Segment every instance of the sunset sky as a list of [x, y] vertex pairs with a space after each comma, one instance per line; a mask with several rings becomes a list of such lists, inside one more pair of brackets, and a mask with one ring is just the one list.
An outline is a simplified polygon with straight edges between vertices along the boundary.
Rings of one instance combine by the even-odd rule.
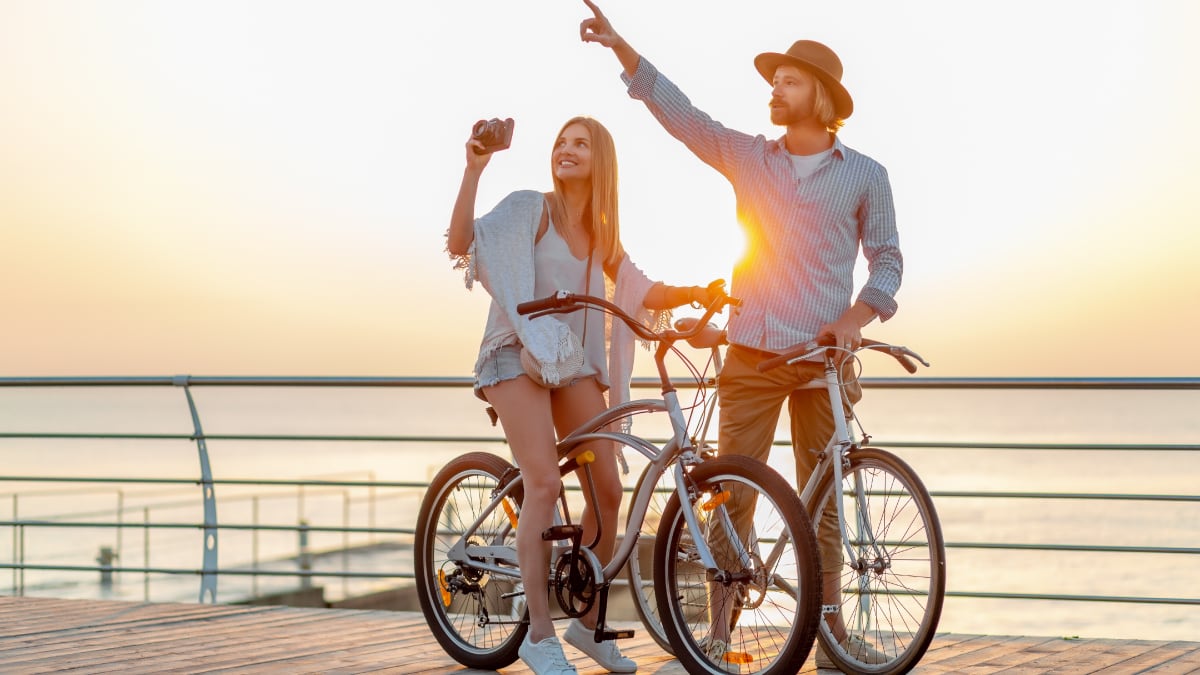
[[[640, 103], [627, 98], [613, 54], [577, 37], [588, 9], [576, 0], [401, 2], [0, 0], [0, 375], [470, 375], [489, 301], [482, 287], [468, 293], [443, 252], [443, 235], [463, 170], [464, 141], [478, 118], [514, 117], [514, 146], [493, 159], [483, 178], [477, 210], [480, 215], [511, 190], [549, 188], [549, 148], [561, 123], [575, 114], [595, 115], [615, 134], [620, 164], [623, 239], [633, 258], [653, 277], [681, 285], [727, 277], [741, 244], [730, 185], [663, 131]], [[783, 51], [797, 38], [822, 40], [840, 54], [857, 108], [842, 132], [844, 143], [884, 163], [891, 176], [906, 267], [897, 317], [864, 333], [911, 346], [933, 363], [929, 376], [1200, 376], [1200, 232], [1200, 156], [1199, 3], [1189, 0], [1042, 0], [825, 3], [768, 1], [609, 0], [600, 5], [620, 32], [711, 116], [740, 131], [779, 136], [768, 117], [769, 90], [751, 65], [757, 52]], [[901, 375], [884, 362], [868, 375]]]

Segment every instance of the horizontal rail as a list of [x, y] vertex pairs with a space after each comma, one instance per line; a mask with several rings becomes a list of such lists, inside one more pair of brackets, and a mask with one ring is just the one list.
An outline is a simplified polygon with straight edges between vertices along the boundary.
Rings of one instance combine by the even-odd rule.
[[989, 599], [1075, 601], [1143, 604], [1200, 606], [1200, 598], [1174, 598], [1113, 596], [1070, 594], [1050, 594], [1011, 592], [983, 592], [961, 591], [946, 591], [946, 597], [956, 597]]
[[[389, 387], [412, 388], [470, 388], [475, 384], [471, 377], [347, 377], [339, 376], [317, 377], [245, 377], [179, 375], [175, 376], [107, 377], [0, 377], [0, 387], [56, 387], [225, 386], [248, 387]], [[1054, 378], [1020, 377], [864, 377], [859, 380], [863, 388], [936, 389], [1039, 389], [1156, 390], [1200, 390], [1200, 377]], [[633, 388], [658, 388], [662, 385], [657, 378], [635, 377], [630, 381]], [[696, 385], [693, 379], [679, 379], [672, 382], [678, 388], [688, 388]]]
[[[325, 533], [369, 534], [374, 533], [415, 535], [415, 528], [393, 528], [346, 526], [290, 525], [241, 524], [217, 524], [214, 529], [238, 531], [275, 531]], [[0, 521], [0, 526], [63, 528], [87, 528], [110, 529], [116, 528], [141, 529], [146, 527], [145, 523], [133, 521], [109, 522], [89, 521], [30, 520], [10, 520]], [[208, 527], [202, 523], [156, 522], [151, 525], [157, 529], [204, 529]]]
[[226, 485], [243, 485], [298, 487], [368, 487], [426, 489], [429, 483], [408, 481], [355, 481], [307, 480], [239, 479], [215, 479], [207, 481], [191, 478], [157, 478], [111, 477], [45, 476], [0, 476], [0, 482], [51, 482], [74, 483], [103, 483], [160, 484], [191, 485], [210, 484], [215, 486]]
[[[28, 570], [112, 574], [291, 577], [305, 580], [313, 578], [412, 579], [412, 573], [381, 571], [247, 568], [244, 564], [216, 569], [155, 566], [77, 565], [25, 562], [25, 532], [40, 528], [114, 529], [118, 532], [202, 530], [207, 533], [224, 531], [318, 534], [415, 536], [415, 528], [360, 525], [158, 522], [118, 520], [84, 521], [18, 517], [16, 504], [21, 492], [1, 495], [13, 499], [12, 517], [0, 521], [0, 527], [12, 530], [13, 562], [0, 562], [0, 570], [12, 570], [15, 576]], [[178, 375], [145, 377], [0, 377], [0, 388], [43, 387], [295, 387], [423, 389], [432, 388], [471, 388], [473, 380], [467, 377], [240, 377]], [[464, 443], [502, 446], [505, 441], [502, 435], [358, 434], [271, 434], [203, 433], [197, 419], [195, 429], [185, 433], [101, 433], [0, 430], [0, 439], [85, 441], [89, 440], [184, 441], [431, 443]], [[927, 390], [1126, 391], [1200, 391], [1200, 378], [951, 378], [901, 377], [861, 379], [865, 389]], [[147, 477], [84, 477], [40, 475], [0, 476], [0, 485], [20, 483], [205, 486], [239, 486], [307, 489], [342, 488], [348, 490], [387, 488], [425, 491], [426, 481], [222, 479]], [[1200, 453], [1200, 443], [1133, 444], [960, 441], [888, 441], [875, 438], [870, 445], [935, 452], [943, 450], [991, 450], [1097, 452]], [[1057, 500], [1200, 504], [1200, 495], [1032, 491], [932, 490], [934, 499]], [[1152, 555], [1200, 555], [1200, 548], [1109, 544], [1041, 543], [1012, 543], [988, 541], [946, 542], [946, 549]], [[1022, 600], [1052, 600], [1198, 606], [1200, 599], [953, 589], [946, 597]], [[657, 378], [634, 378], [634, 388], [656, 389], [661, 386]], [[305, 550], [294, 559], [333, 556], [342, 548], [315, 553]], [[674, 382], [680, 390], [696, 387], [695, 380], [684, 379]], [[119, 518], [133, 507], [119, 506], [111, 511]], [[14, 589], [24, 590], [23, 576], [20, 584], [14, 579]], [[225, 495], [224, 500], [244, 498]]]
[[[312, 578], [316, 577], [333, 578], [362, 578], [381, 579], [402, 578], [413, 579], [413, 573], [395, 572], [360, 572], [332, 570], [328, 571], [316, 570], [274, 570], [262, 568], [247, 569], [231, 568], [222, 568], [218, 573], [223, 576], [266, 576]], [[0, 569], [12, 569], [79, 572], [88, 572], [103, 571], [117, 573], [121, 572], [149, 574], [202, 576], [214, 572], [193, 568], [168, 568], [164, 567], [110, 566], [105, 567], [64, 565], [0, 563]]]

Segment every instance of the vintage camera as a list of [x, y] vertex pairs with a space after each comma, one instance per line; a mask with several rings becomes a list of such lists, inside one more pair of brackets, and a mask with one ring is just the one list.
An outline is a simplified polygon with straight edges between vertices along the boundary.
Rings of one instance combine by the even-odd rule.
[[504, 120], [493, 118], [489, 120], [480, 120], [473, 126], [472, 137], [484, 145], [484, 150], [475, 149], [476, 154], [487, 154], [499, 150], [507, 149], [510, 145], [515, 122], [511, 117]]

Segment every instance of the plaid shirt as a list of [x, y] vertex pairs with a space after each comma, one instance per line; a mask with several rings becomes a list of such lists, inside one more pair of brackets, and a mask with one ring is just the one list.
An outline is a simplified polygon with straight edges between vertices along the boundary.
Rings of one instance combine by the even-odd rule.
[[747, 233], [747, 253], [733, 271], [731, 293], [744, 302], [729, 321], [729, 342], [775, 352], [814, 338], [820, 327], [839, 318], [851, 305], [854, 291], [853, 275], [860, 244], [868, 264], [869, 276], [857, 297], [886, 321], [898, 309], [894, 297], [900, 285], [903, 265], [889, 180], [883, 165], [845, 146], [835, 137], [832, 153], [812, 175], [798, 180], [782, 138], [772, 140], [728, 129], [692, 105], [688, 98], [643, 57], [632, 79], [622, 74], [631, 97], [643, 101], [665, 129], [733, 184], [738, 218]]

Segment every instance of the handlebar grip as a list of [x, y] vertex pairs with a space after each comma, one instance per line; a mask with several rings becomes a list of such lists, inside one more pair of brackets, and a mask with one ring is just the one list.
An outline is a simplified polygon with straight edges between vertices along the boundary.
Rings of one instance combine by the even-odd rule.
[[793, 347], [778, 355], [767, 359], [759, 363], [756, 367], [759, 372], [764, 372], [783, 365], [789, 361], [821, 347], [833, 347], [835, 341], [833, 335], [820, 335], [815, 339], [804, 344]]
[[863, 347], [882, 352], [894, 358], [911, 374], [915, 374], [918, 370], [916, 365], [906, 352], [905, 348], [877, 341], [864, 338], [861, 343]]
[[517, 304], [517, 312], [521, 315], [525, 315], [545, 310], [553, 309], [568, 303], [570, 295], [564, 291], [560, 291], [545, 298], [537, 299]]
[[756, 369], [760, 372], [765, 372], [785, 364], [789, 361], [820, 347], [819, 341], [811, 341], [803, 345], [792, 348], [779, 355], [763, 360], [757, 364]]

